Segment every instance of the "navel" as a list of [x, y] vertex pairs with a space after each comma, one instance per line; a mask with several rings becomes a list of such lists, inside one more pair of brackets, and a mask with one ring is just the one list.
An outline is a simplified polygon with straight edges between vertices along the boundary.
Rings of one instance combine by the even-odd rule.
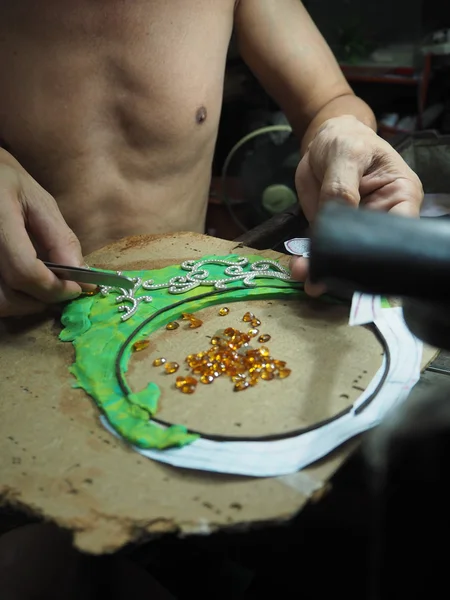
[[197, 110], [196, 115], [196, 122], [199, 124], [201, 124], [206, 121], [207, 117], [207, 112], [206, 107], [202, 106]]

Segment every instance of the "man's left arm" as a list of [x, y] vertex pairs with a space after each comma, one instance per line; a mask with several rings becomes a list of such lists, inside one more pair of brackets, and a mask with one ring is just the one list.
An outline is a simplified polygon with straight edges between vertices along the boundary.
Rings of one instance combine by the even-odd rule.
[[235, 10], [235, 30], [242, 57], [268, 92], [283, 110], [301, 142], [302, 158], [296, 173], [296, 185], [303, 210], [309, 221], [313, 220], [321, 204], [331, 198], [339, 198], [355, 206], [362, 204], [369, 208], [417, 217], [423, 197], [423, 190], [419, 179], [390, 144], [376, 134], [376, 122], [373, 113], [366, 103], [354, 95], [330, 49], [310, 17], [300, 0], [239, 0]]
[[236, 10], [236, 32], [242, 57], [268, 92], [284, 111], [296, 134], [302, 142], [303, 154], [321, 125], [330, 118], [345, 115], [352, 115], [375, 131], [376, 123], [373, 113], [366, 103], [354, 95], [329, 47], [302, 4], [299, 0], [240, 0]]

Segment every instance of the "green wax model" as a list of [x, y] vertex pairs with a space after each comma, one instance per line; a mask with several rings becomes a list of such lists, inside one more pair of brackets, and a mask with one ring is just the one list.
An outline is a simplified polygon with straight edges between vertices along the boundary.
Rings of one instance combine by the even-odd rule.
[[164, 428], [150, 420], [157, 410], [160, 388], [154, 383], [149, 383], [145, 389], [135, 392], [120, 385], [117, 370], [125, 374], [134, 343], [147, 338], [154, 331], [179, 318], [182, 312], [194, 312], [215, 304], [236, 301], [293, 297], [302, 294], [302, 285], [290, 280], [288, 271], [275, 262], [255, 256], [243, 257], [232, 255], [223, 257], [212, 256], [154, 271], [128, 271], [125, 276], [137, 279], [133, 291], [105, 287], [98, 295], [80, 297], [66, 306], [62, 319], [64, 328], [60, 335], [62, 341], [74, 343], [76, 359], [70, 370], [77, 380], [74, 386], [84, 389], [96, 402], [113, 428], [129, 442], [143, 448], [165, 449], [171, 447], [181, 447], [194, 441], [199, 436], [190, 434], [183, 425], [174, 425]]

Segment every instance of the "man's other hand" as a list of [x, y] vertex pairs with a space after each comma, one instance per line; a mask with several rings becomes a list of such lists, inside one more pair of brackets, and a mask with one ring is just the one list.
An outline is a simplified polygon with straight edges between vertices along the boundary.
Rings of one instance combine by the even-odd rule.
[[[385, 211], [405, 216], [418, 217], [423, 199], [423, 188], [418, 177], [389, 143], [381, 138], [370, 128], [354, 117], [346, 115], [329, 119], [320, 127], [297, 168], [296, 177], [296, 186], [301, 206], [308, 221], [312, 224], [322, 205], [331, 199], [344, 201], [356, 208], [360, 205], [367, 209]], [[291, 260], [292, 277], [300, 281], [306, 281], [306, 290], [310, 295], [319, 296], [325, 289], [320, 286], [312, 286], [307, 279], [307, 260], [300, 258]]]

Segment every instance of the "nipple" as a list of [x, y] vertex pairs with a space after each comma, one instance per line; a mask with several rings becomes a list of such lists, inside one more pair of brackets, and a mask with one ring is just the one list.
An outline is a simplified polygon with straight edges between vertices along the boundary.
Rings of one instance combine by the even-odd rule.
[[207, 115], [207, 111], [205, 107], [203, 106], [202, 106], [197, 110], [196, 115], [196, 120], [198, 124], [202, 124], [205, 120], [206, 122]]

